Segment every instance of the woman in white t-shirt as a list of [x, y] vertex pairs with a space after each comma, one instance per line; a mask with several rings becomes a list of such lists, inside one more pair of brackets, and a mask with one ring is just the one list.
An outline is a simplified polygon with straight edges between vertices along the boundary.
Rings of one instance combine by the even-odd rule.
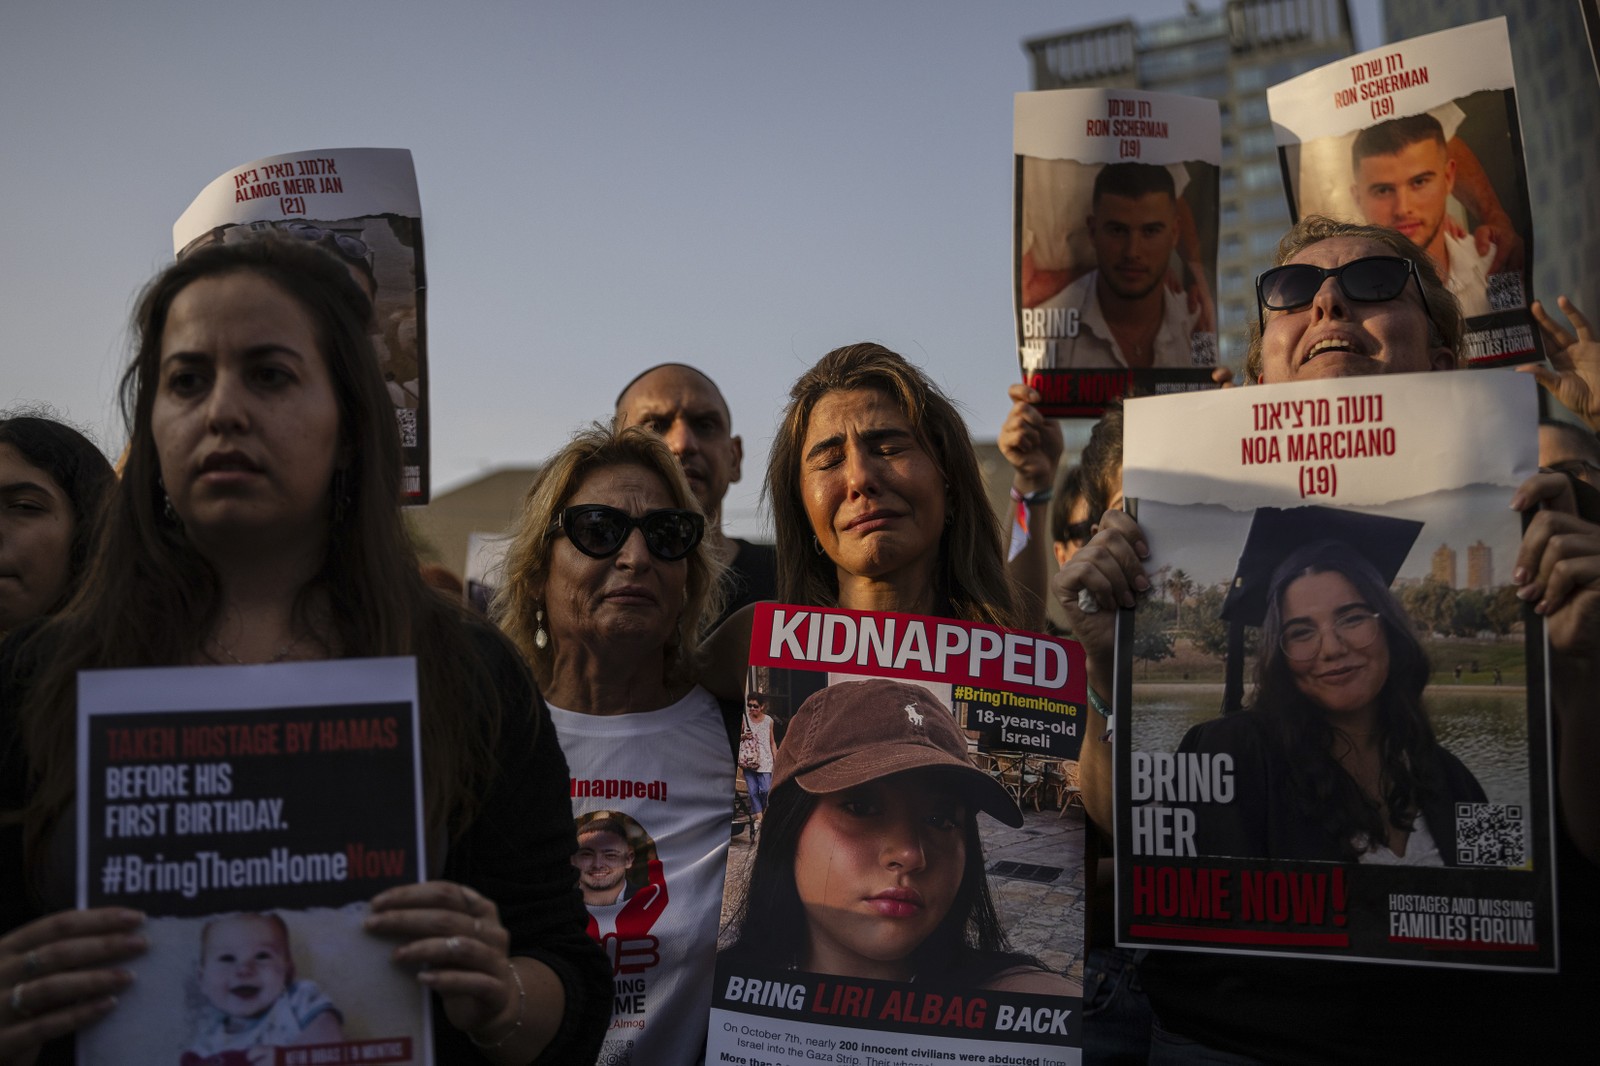
[[703, 539], [704, 519], [679, 464], [662, 439], [650, 430], [594, 425], [544, 463], [529, 492], [505, 562], [505, 579], [494, 609], [503, 628], [530, 662], [570, 766], [572, 807], [580, 845], [574, 857], [589, 914], [589, 932], [611, 959], [616, 993], [612, 1023], [599, 1057], [601, 1062], [674, 1063], [696, 1061], [703, 1052], [733, 801], [734, 755], [722, 708], [695, 678], [702, 619], [718, 617], [722, 567]]

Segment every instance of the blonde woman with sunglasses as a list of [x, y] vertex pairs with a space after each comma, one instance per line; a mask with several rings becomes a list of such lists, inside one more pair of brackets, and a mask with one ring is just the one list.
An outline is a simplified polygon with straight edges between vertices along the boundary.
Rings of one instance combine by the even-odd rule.
[[[733, 800], [735, 767], [729, 722], [717, 700], [695, 682], [702, 620], [717, 617], [723, 567], [703, 537], [706, 523], [684, 474], [663, 439], [647, 429], [595, 426], [582, 432], [544, 465], [526, 497], [495, 609], [501, 624], [530, 662], [550, 710], [572, 773], [572, 806], [581, 845], [604, 824], [613, 861], [586, 865], [589, 931], [612, 959], [618, 1004], [599, 1060], [662, 1063], [697, 1062], [703, 1053]], [[732, 708], [732, 728], [736, 737], [739, 708]]]

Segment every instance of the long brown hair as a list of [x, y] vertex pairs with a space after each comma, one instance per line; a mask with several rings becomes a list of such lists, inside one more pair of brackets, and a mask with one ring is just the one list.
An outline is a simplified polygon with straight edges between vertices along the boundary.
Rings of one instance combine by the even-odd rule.
[[[1356, 841], [1384, 843], [1391, 827], [1410, 832], [1428, 794], [1439, 789], [1435, 738], [1422, 699], [1430, 674], [1429, 659], [1405, 613], [1373, 563], [1344, 541], [1320, 540], [1299, 547], [1276, 567], [1270, 583], [1251, 712], [1262, 715], [1286, 756], [1292, 801], [1348, 861], [1356, 861], [1364, 849]], [[1329, 572], [1345, 578], [1379, 619], [1390, 662], [1378, 698], [1379, 794], [1386, 817], [1332, 754], [1336, 731], [1325, 710], [1299, 689], [1281, 642], [1284, 625], [1283, 601], [1291, 584], [1303, 577]]]
[[401, 456], [393, 412], [365, 327], [370, 304], [340, 262], [303, 241], [267, 236], [242, 243], [202, 247], [166, 269], [145, 288], [135, 314], [139, 348], [121, 380], [121, 401], [130, 439], [124, 475], [114, 488], [95, 550], [76, 597], [18, 652], [18, 680], [30, 694], [20, 709], [21, 736], [33, 780], [24, 816], [30, 852], [61, 817], [74, 793], [75, 680], [78, 670], [192, 663], [197, 659], [222, 607], [217, 574], [176, 522], [167, 518], [152, 424], [164, 327], [176, 295], [197, 280], [242, 273], [256, 274], [294, 299], [314, 323], [337, 397], [341, 453], [351, 458], [330, 487], [330, 525], [324, 564], [296, 601], [296, 620], [303, 626], [313, 592], [326, 599], [330, 642], [343, 657], [418, 655], [424, 790], [429, 828], [458, 833], [466, 827], [494, 769], [494, 746], [503, 714], [528, 714], [531, 708], [507, 706], [463, 622], [464, 614], [424, 585], [397, 506], [401, 493]]
[[[518, 525], [506, 555], [500, 587], [491, 613], [531, 665], [539, 685], [550, 687], [559, 634], [550, 634], [544, 649], [533, 638], [538, 625], [535, 614], [540, 605], [533, 589], [548, 578], [557, 518], [585, 477], [602, 468], [637, 465], [658, 475], [676, 507], [697, 512], [701, 509], [676, 458], [659, 435], [641, 427], [621, 427], [599, 423], [583, 430], [542, 466], [526, 495]], [[667, 647], [666, 681], [693, 682], [703, 628], [721, 615], [724, 565], [716, 557], [708, 539], [704, 538], [687, 557], [685, 597], [676, 643]]]
[[933, 460], [948, 488], [950, 523], [940, 538], [936, 595], [948, 604], [952, 617], [1002, 626], [1018, 626], [1015, 592], [1005, 568], [1005, 553], [1000, 524], [987, 502], [986, 491], [965, 423], [953, 404], [922, 371], [880, 344], [861, 343], [831, 350], [796, 382], [770, 453], [766, 490], [772, 510], [777, 544], [779, 600], [827, 607], [838, 604], [837, 568], [831, 559], [813, 550], [813, 530], [803, 502], [800, 485], [804, 443], [811, 414], [822, 397], [833, 391], [873, 389], [891, 398], [911, 424], [919, 442]]

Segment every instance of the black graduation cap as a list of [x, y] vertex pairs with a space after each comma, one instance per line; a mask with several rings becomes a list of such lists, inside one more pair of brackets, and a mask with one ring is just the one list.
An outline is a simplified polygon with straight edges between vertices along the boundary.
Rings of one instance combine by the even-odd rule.
[[1266, 611], [1268, 588], [1273, 574], [1289, 555], [1306, 544], [1326, 540], [1342, 541], [1371, 562], [1390, 586], [1416, 541], [1424, 522], [1318, 506], [1285, 509], [1268, 507], [1257, 508], [1234, 577], [1220, 613], [1221, 619], [1256, 626], [1262, 625]]

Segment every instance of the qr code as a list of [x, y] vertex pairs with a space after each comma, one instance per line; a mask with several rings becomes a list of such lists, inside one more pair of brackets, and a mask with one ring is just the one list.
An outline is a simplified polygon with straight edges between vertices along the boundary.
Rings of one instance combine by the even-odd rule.
[[630, 1066], [632, 1059], [632, 1042], [608, 1040], [603, 1043], [600, 1054], [596, 1061], [596, 1066]]
[[1191, 360], [1193, 365], [1197, 367], [1215, 367], [1217, 360], [1217, 338], [1215, 333], [1209, 332], [1196, 332], [1191, 334]]
[[1521, 308], [1526, 305], [1521, 274], [1516, 272], [1505, 272], [1488, 276], [1487, 282], [1487, 300], [1492, 311], [1499, 311]]
[[415, 409], [401, 408], [396, 408], [395, 412], [399, 429], [401, 443], [403, 447], [416, 447], [418, 443], [417, 413]]
[[1457, 858], [1460, 865], [1508, 868], [1526, 865], [1526, 831], [1523, 810], [1520, 804], [1456, 803]]

